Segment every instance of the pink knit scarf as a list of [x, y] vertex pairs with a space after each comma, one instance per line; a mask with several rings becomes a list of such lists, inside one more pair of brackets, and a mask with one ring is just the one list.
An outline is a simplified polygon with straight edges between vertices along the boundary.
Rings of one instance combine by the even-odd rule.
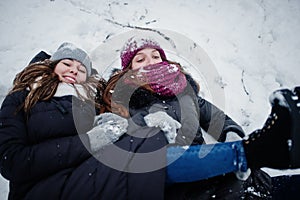
[[187, 81], [185, 76], [180, 70], [178, 66], [174, 64], [168, 64], [170, 63], [164, 61], [156, 64], [150, 65], [140, 68], [137, 72], [136, 77], [142, 81], [149, 84], [152, 90], [153, 89], [158, 95], [165, 96], [174, 96], [182, 92], [185, 88], [187, 84]]

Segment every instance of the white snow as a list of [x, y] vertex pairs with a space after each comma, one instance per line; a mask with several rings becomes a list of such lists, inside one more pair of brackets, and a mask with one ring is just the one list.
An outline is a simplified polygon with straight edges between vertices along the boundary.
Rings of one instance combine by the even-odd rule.
[[[298, 66], [300, 62], [300, 2], [296, 0], [254, 0], [250, 1], [234, 0], [227, 1], [215, 0], [174, 1], [170, 0], [161, 1], [157, 0], [148, 1], [136, 0], [127, 1], [121, 0], [114, 1], [94, 0], [85, 1], [81, 0], [12, 0], [2, 0], [0, 4], [0, 63], [2, 74], [0, 81], [0, 103], [12, 85], [12, 81], [17, 72], [24, 68], [35, 54], [42, 50], [51, 54], [65, 41], [73, 43], [90, 53], [94, 62], [93, 66], [102, 72], [119, 63], [117, 50], [113, 56], [111, 50], [119, 49], [124, 45], [120, 41], [104, 43], [109, 39], [116, 37], [129, 31], [134, 27], [140, 27], [152, 29], [168, 30], [165, 36], [170, 36], [169, 46], [175, 45], [183, 50], [185, 41], [191, 41], [199, 48], [194, 51], [187, 50], [179, 52], [171, 50], [167, 52], [169, 57], [177, 58], [186, 63], [186, 69], [192, 73], [199, 81], [202, 89], [201, 94], [223, 109], [234, 119], [243, 126], [244, 130], [248, 133], [262, 126], [270, 110], [268, 98], [272, 91], [281, 88], [289, 88], [299, 84], [300, 67]], [[6, 199], [8, 191], [8, 182], [0, 177], [0, 199]], [[299, 169], [282, 171], [265, 169], [272, 175], [300, 173]], [[202, 62], [211, 64], [200, 70], [193, 64]], [[222, 91], [225, 97], [217, 98], [219, 93], [214, 91]], [[218, 76], [209, 76], [213, 70], [217, 72]], [[187, 57], [194, 59], [193, 63], [188, 61]], [[201, 56], [194, 53], [201, 51]]]

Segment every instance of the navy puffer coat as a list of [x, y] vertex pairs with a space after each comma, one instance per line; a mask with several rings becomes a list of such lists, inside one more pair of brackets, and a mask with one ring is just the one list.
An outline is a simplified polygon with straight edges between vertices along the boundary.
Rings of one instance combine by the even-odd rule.
[[[51, 101], [38, 102], [27, 116], [20, 108], [28, 92], [20, 91], [7, 96], [3, 102], [0, 114], [0, 168], [2, 176], [10, 181], [9, 199], [119, 199], [164, 199], [165, 163], [165, 146], [167, 142], [162, 132], [152, 128], [145, 127], [143, 120], [139, 115], [133, 116], [134, 120], [129, 120], [130, 130], [115, 144], [108, 147], [94, 156], [90, 153], [89, 141], [86, 133], [92, 126], [94, 114], [94, 106], [79, 100], [73, 96], [54, 97]], [[76, 118], [74, 123], [73, 111]]]

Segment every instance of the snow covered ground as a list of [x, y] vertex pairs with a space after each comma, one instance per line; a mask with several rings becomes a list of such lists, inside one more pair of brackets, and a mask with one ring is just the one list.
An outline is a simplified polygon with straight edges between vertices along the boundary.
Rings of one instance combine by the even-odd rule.
[[[202, 73], [197, 74], [197, 54], [193, 55], [196, 62], [187, 63], [187, 68], [202, 82], [203, 94], [209, 96], [211, 80], [217, 89], [223, 91], [225, 100], [219, 104], [217, 99], [211, 98], [216, 104], [224, 109], [229, 115], [243, 126], [244, 130], [248, 133], [262, 126], [270, 109], [268, 97], [273, 90], [284, 87], [292, 87], [299, 84], [300, 64], [300, 2], [296, 0], [233, 0], [226, 1], [218, 0], [194, 0], [188, 1], [156, 0], [148, 1], [136, 0], [126, 1], [122, 0], [116, 1], [92, 0], [87, 1], [79, 0], [30, 0], [26, 1], [18, 0], [1, 0], [0, 5], [0, 65], [2, 72], [0, 83], [0, 103], [11, 87], [13, 78], [18, 71], [25, 67], [32, 57], [42, 49], [52, 54], [62, 42], [67, 41], [72, 42], [90, 53], [94, 61], [94, 66], [100, 71], [118, 63], [116, 54], [111, 51], [121, 47], [123, 43], [110, 43], [110, 39], [117, 38], [117, 41], [122, 41], [124, 35], [134, 27], [140, 28], [166, 30], [166, 36], [179, 45], [187, 41], [192, 41], [197, 44], [200, 50], [194, 52], [207, 56], [211, 65], [218, 75], [210, 79]], [[8, 191], [7, 181], [0, 177], [0, 199], [6, 199]], [[107, 46], [106, 52], [112, 52], [112, 55], [105, 57], [97, 57], [97, 53], [101, 52], [103, 41], [117, 46]], [[271, 175], [300, 173], [300, 170], [281, 171], [266, 169]], [[190, 56], [183, 47], [179, 51], [183, 60]], [[170, 50], [170, 56], [175, 57]]]

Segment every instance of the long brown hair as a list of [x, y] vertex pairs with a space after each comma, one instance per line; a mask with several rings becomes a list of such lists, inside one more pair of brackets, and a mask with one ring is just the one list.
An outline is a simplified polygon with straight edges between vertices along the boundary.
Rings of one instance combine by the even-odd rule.
[[[123, 83], [127, 82], [126, 81], [126, 79], [130, 79], [130, 82], [139, 87], [149, 91], [152, 93], [154, 93], [149, 84], [139, 79], [137, 79], [135, 75], [136, 71], [135, 70], [131, 70], [131, 65], [124, 70], [120, 70], [113, 73], [113, 74], [108, 81], [105, 89], [103, 95], [103, 101], [104, 107], [106, 112], [112, 112], [121, 116], [125, 117], [129, 117], [129, 109], [126, 103], [124, 102], [128, 102], [128, 99], [132, 93], [129, 92], [130, 94], [126, 94], [126, 92], [128, 93], [128, 85]], [[187, 74], [179, 63], [166, 60], [170, 64], [174, 64], [178, 65], [182, 73]], [[200, 89], [199, 85], [197, 85], [199, 90]], [[113, 99], [113, 96], [117, 98]], [[115, 87], [118, 85], [118, 88]]]
[[129, 110], [124, 106], [123, 105], [121, 99], [116, 101], [113, 101], [112, 98], [114, 92], [115, 94], [115, 88], [118, 82], [129, 70], [127, 68], [127, 70], [115, 72], [109, 79], [107, 82], [106, 88], [105, 89], [103, 93], [103, 97], [102, 99], [105, 110], [105, 112], [112, 112], [121, 116], [128, 118], [129, 116]]
[[[55, 68], [59, 61], [54, 61], [46, 60], [44, 61], [31, 64], [24, 68], [21, 72], [17, 74], [13, 82], [13, 87], [10, 91], [9, 94], [13, 93], [17, 91], [28, 90], [29, 92], [25, 99], [23, 107], [25, 112], [27, 112], [39, 101], [46, 101], [52, 98], [54, 95], [60, 82], [58, 75], [54, 71]], [[82, 96], [75, 87], [74, 87], [79, 97], [83, 100], [89, 100], [94, 102], [96, 107], [100, 109], [101, 105], [99, 100], [101, 97], [106, 84], [105, 79], [95, 76], [88, 77], [86, 82], [81, 84], [86, 92], [87, 94], [87, 98]], [[95, 100], [96, 88], [98, 95]]]

